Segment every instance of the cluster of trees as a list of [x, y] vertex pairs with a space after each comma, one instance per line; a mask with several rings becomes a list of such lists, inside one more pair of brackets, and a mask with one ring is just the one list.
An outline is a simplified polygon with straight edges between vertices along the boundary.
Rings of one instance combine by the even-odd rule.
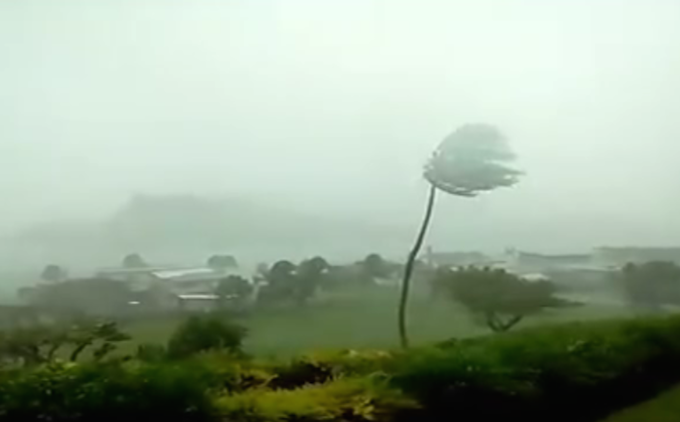
[[530, 281], [502, 269], [467, 267], [456, 269], [440, 268], [432, 281], [432, 289], [438, 295], [444, 295], [450, 299], [462, 305], [478, 319], [482, 321], [494, 332], [502, 332], [507, 331], [520, 322], [527, 316], [538, 313], [548, 308], [567, 306], [568, 302], [555, 296], [556, 286], [548, 280]]
[[281, 260], [274, 263], [270, 268], [263, 264], [258, 267], [258, 276], [261, 280], [266, 281], [266, 286], [260, 292], [259, 298], [265, 303], [288, 301], [302, 306], [310, 299], [314, 297], [319, 290], [333, 290], [338, 288], [361, 285], [371, 285], [380, 279], [391, 279], [402, 270], [403, 266], [385, 259], [377, 253], [373, 253], [366, 256], [363, 260], [347, 265], [331, 265], [325, 258], [318, 256], [295, 264], [288, 260]]
[[[81, 319], [58, 325], [35, 324], [29, 327], [16, 328], [0, 331], [0, 370], [3, 366], [20, 367], [27, 367], [59, 361], [68, 361], [72, 362], [88, 360], [99, 362], [112, 355], [121, 343], [131, 340], [130, 336], [119, 328], [115, 322]], [[127, 359], [136, 358], [143, 360], [183, 359], [199, 353], [213, 350], [224, 351], [236, 356], [242, 356], [242, 343], [248, 332], [245, 328], [233, 322], [223, 314], [214, 313], [210, 314], [190, 316], [180, 323], [170, 337], [166, 344], [140, 344], [135, 354], [126, 356], [118, 353], [117, 358]]]
[[266, 303], [285, 301], [292, 301], [299, 305], [303, 305], [315, 295], [324, 282], [324, 277], [327, 273], [330, 266], [324, 258], [320, 257], [315, 257], [304, 261], [297, 265], [287, 260], [281, 260], [275, 263], [268, 269], [261, 268], [262, 276], [267, 283], [261, 290], [258, 299]]
[[116, 314], [127, 306], [129, 302], [135, 298], [128, 285], [119, 281], [102, 278], [87, 278], [83, 279], [72, 279], [30, 288], [21, 289], [20, 294], [27, 302], [45, 311], [56, 315], [81, 313], [86, 314], [112, 315]]
[[622, 270], [618, 276], [631, 304], [636, 307], [652, 310], [656, 310], [665, 305], [680, 305], [680, 266], [672, 262], [655, 261], [642, 264], [629, 263]]

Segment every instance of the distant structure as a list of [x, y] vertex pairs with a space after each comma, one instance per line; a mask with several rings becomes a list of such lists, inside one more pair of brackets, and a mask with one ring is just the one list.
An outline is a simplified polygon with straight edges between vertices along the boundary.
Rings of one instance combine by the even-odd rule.
[[113, 268], [99, 270], [96, 274], [97, 278], [119, 281], [125, 283], [131, 291], [139, 294], [140, 300], [132, 304], [145, 307], [145, 303], [153, 303], [156, 308], [170, 310], [174, 309], [209, 310], [215, 308], [220, 298], [214, 294], [220, 281], [230, 276], [239, 276], [252, 283], [252, 275], [237, 268], [222, 269], [218, 270], [206, 267], [170, 268], [154, 267], [156, 268]]
[[245, 273], [237, 268], [226, 270], [216, 270], [208, 267], [164, 268], [145, 268], [133, 269], [119, 268], [103, 269], [96, 272], [96, 277], [124, 282], [128, 284], [132, 290], [146, 290], [155, 285], [162, 284], [174, 293], [178, 294], [203, 293], [214, 290], [220, 280], [232, 275], [240, 276], [246, 279], [251, 279], [250, 274]]
[[484, 266], [496, 263], [492, 258], [480, 252], [474, 251], [439, 252], [435, 252], [432, 247], [428, 247], [427, 249], [425, 258], [427, 263], [432, 266], [441, 267], [457, 267], [474, 265], [472, 266]]
[[674, 262], [680, 264], [680, 247], [601, 247], [594, 250], [594, 260], [604, 265], [615, 266], [622, 266], [628, 263], [643, 263], [653, 261], [663, 261]]
[[590, 254], [557, 254], [551, 255], [518, 251], [514, 253], [512, 261], [514, 267], [524, 270], [535, 271], [542, 271], [556, 269], [576, 268], [593, 266], [593, 256]]

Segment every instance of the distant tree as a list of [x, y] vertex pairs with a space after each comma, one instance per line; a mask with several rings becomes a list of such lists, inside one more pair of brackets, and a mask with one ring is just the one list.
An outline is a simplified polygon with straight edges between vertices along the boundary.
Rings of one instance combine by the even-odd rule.
[[673, 262], [655, 261], [642, 264], [636, 264], [630, 263], [626, 265], [618, 276], [631, 304], [635, 306], [654, 310], [659, 308], [664, 305], [675, 304], [680, 304], [680, 267]]
[[278, 302], [293, 297], [296, 278], [297, 268], [295, 264], [287, 260], [280, 260], [273, 264], [271, 268], [266, 271], [262, 265], [259, 266], [260, 276], [266, 281], [266, 285], [259, 290], [258, 297], [258, 302], [263, 303], [269, 303]]
[[149, 266], [139, 253], [132, 253], [127, 255], [123, 258], [122, 265], [125, 268], [133, 269], [138, 268], [144, 268]]
[[173, 358], [184, 358], [197, 353], [213, 350], [223, 350], [235, 353], [241, 353], [242, 342], [246, 334], [246, 330], [242, 327], [229, 321], [218, 315], [207, 315], [205, 316], [192, 316], [181, 324], [172, 335], [167, 346], [168, 355]]
[[229, 303], [233, 303], [238, 306], [242, 305], [245, 300], [253, 291], [253, 287], [246, 278], [235, 275], [231, 275], [219, 281], [215, 291], [215, 295], [218, 296], [219, 304], [220, 308], [225, 308]]
[[217, 271], [222, 271], [226, 270], [230, 268], [238, 268], [238, 263], [235, 257], [228, 255], [213, 255], [208, 259], [207, 264], [208, 267]]
[[58, 265], [52, 264], [46, 266], [43, 270], [41, 274], [41, 278], [45, 281], [53, 283], [59, 282], [65, 280], [67, 277], [67, 273], [65, 269]]
[[324, 275], [324, 279], [321, 288], [328, 291], [337, 290], [348, 286], [360, 284], [363, 285], [372, 281], [367, 277], [360, 262], [349, 265], [334, 265], [330, 266]]
[[367, 256], [361, 263], [363, 270], [365, 274], [372, 278], [384, 278], [388, 277], [390, 273], [390, 269], [389, 265], [382, 256], [376, 253], [372, 253]]
[[119, 330], [114, 322], [96, 323], [89, 321], [83, 321], [78, 324], [71, 326], [62, 326], [56, 325], [44, 326], [40, 325], [26, 328], [17, 328], [13, 330], [0, 333], [0, 360], [7, 360], [21, 363], [27, 366], [49, 362], [56, 359], [58, 350], [66, 347], [70, 349], [70, 361], [76, 361], [87, 348], [92, 350], [91, 356], [95, 360], [101, 360], [114, 350], [119, 342], [129, 340], [129, 336]]
[[290, 280], [294, 282], [291, 290], [292, 294], [298, 305], [304, 305], [308, 300], [314, 296], [319, 288], [324, 282], [324, 278], [330, 266], [324, 258], [318, 256], [309, 260], [305, 260], [298, 265], [295, 277]]
[[469, 124], [461, 127], [444, 139], [426, 164], [423, 175], [430, 185], [425, 215], [414, 245], [408, 257], [404, 271], [398, 316], [398, 325], [402, 347], [408, 347], [408, 339], [406, 323], [406, 311], [411, 279], [415, 263], [424, 240], [432, 215], [437, 190], [461, 197], [475, 197], [481, 193], [515, 185], [519, 179], [521, 172], [506, 165], [515, 158], [507, 143], [505, 138], [497, 128], [486, 124]]
[[435, 285], [453, 300], [461, 304], [477, 317], [481, 318], [490, 329], [495, 332], [502, 332], [510, 329], [518, 323], [526, 316], [537, 313], [547, 308], [566, 306], [570, 303], [555, 297], [556, 288], [550, 281], [529, 281], [501, 269], [467, 267], [456, 270], [442, 269], [436, 275]]
[[92, 279], [75, 279], [53, 284], [38, 286], [28, 297], [30, 304], [38, 306], [47, 310], [68, 313], [80, 313], [104, 316], [114, 316], [125, 310], [133, 296], [129, 286], [122, 282], [114, 280], [94, 278]]
[[92, 355], [95, 360], [100, 360], [117, 348], [117, 343], [129, 340], [131, 337], [120, 330], [115, 322], [107, 322], [95, 324], [87, 321], [83, 324], [74, 326], [67, 334], [67, 341], [73, 345], [70, 356], [70, 361], [76, 361], [86, 348], [93, 348]]
[[6, 331], [0, 332], [0, 361], [18, 363], [28, 366], [44, 363], [49, 361], [54, 355], [59, 347], [65, 343], [65, 336], [62, 332], [56, 333], [56, 331], [43, 326], [35, 326], [28, 328], [21, 327]]
[[294, 279], [297, 269], [296, 265], [291, 262], [287, 260], [280, 260], [275, 263], [268, 272], [267, 279], [271, 286], [290, 286], [294, 283]]
[[256, 266], [255, 271], [258, 278], [262, 279], [266, 279], [268, 275], [269, 271], [269, 268], [267, 264], [263, 262], [256, 264]]

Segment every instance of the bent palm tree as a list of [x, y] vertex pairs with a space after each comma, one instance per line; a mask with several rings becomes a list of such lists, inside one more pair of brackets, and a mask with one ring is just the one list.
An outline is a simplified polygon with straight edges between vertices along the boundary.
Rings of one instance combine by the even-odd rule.
[[505, 165], [514, 160], [515, 156], [510, 149], [505, 138], [496, 127], [485, 124], [469, 124], [461, 127], [443, 140], [428, 161], [424, 169], [423, 176], [430, 184], [429, 193], [424, 217], [414, 245], [407, 258], [402, 282], [398, 316], [398, 326], [402, 347], [406, 348], [409, 344], [406, 323], [406, 310], [414, 264], [421, 248], [432, 216], [437, 189], [455, 196], [474, 197], [481, 193], [501, 187], [510, 187], [517, 183], [522, 172]]

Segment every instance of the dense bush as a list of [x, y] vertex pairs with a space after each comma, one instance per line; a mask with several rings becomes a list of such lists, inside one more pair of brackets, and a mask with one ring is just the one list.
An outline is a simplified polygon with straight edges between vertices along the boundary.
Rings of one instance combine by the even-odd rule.
[[498, 337], [467, 340], [413, 352], [401, 357], [393, 370], [393, 384], [417, 397], [428, 415], [445, 414], [475, 415], [475, 420], [491, 420], [501, 417], [529, 421], [594, 421], [612, 411], [644, 399], [680, 380], [680, 317], [664, 320], [647, 320], [590, 324], [573, 324], [536, 329]]
[[168, 356], [172, 358], [185, 358], [197, 353], [214, 350], [223, 350], [237, 354], [241, 353], [242, 342], [246, 334], [245, 328], [226, 319], [224, 315], [218, 314], [212, 314], [201, 316], [197, 315], [189, 318], [180, 324], [169, 340], [167, 348]]
[[126, 365], [119, 363], [101, 364], [52, 364], [34, 369], [0, 373], [0, 419], [10, 421], [52, 421], [145, 420], [199, 421], [211, 419], [214, 415], [212, 403], [207, 393], [206, 374], [192, 365]]

